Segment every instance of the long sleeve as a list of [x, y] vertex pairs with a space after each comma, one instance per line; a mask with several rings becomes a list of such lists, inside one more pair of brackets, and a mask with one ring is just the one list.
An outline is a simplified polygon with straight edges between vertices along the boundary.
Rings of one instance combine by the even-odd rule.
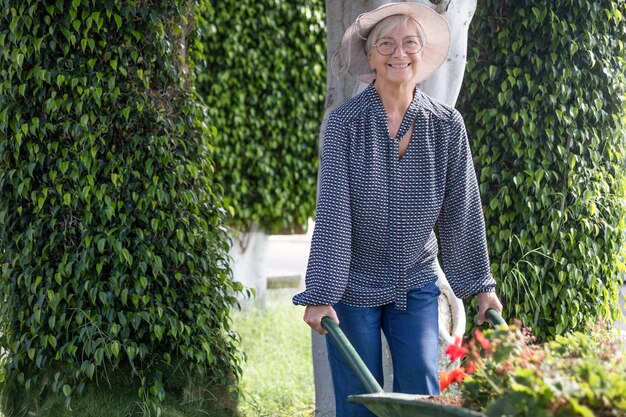
[[442, 253], [443, 267], [447, 278], [457, 297], [466, 298], [477, 293], [495, 291], [495, 281], [491, 275], [486, 240], [484, 219], [477, 181], [470, 150], [468, 138], [463, 121], [459, 113], [455, 111], [452, 113], [445, 195], [442, 209], [438, 222]]
[[306, 290], [292, 298], [295, 305], [332, 305], [340, 300], [347, 286], [351, 259], [351, 219], [349, 173], [349, 139], [345, 126], [336, 114], [331, 113], [326, 126], [320, 161], [320, 185], [316, 211], [316, 221], [312, 239], [306, 277]]

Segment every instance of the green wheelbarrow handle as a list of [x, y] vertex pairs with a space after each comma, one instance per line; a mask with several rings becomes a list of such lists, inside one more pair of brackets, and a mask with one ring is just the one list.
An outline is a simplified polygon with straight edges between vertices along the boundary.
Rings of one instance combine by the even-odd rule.
[[485, 315], [493, 325], [507, 325], [506, 321], [503, 318], [500, 313], [499, 313], [494, 309], [491, 308], [486, 311]]

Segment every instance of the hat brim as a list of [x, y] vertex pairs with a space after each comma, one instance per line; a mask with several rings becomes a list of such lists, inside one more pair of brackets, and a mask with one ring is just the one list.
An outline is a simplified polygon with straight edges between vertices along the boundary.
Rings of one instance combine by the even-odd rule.
[[418, 3], [403, 2], [385, 4], [370, 12], [360, 15], [356, 20], [346, 31], [342, 40], [342, 50], [347, 54], [346, 59], [348, 60], [347, 71], [363, 82], [370, 83], [375, 79], [375, 73], [370, 67], [365, 50], [365, 42], [370, 32], [376, 24], [385, 18], [394, 15], [406, 15], [417, 21], [423, 29], [426, 39], [425, 45], [421, 52], [422, 56], [416, 79], [416, 83], [423, 81], [444, 63], [448, 55], [450, 48], [451, 31], [446, 19], [433, 10]]

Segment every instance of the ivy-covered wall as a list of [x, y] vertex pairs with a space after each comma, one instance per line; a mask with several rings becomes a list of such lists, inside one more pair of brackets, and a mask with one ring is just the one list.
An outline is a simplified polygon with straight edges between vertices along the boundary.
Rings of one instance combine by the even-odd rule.
[[585, 325], [586, 321], [601, 317], [614, 321], [618, 312], [617, 295], [620, 270], [624, 272], [623, 259], [626, 227], [625, 208], [626, 187], [624, 180], [626, 137], [625, 123], [626, 65], [626, 4], [623, 0], [590, 2], [575, 0], [547, 2], [532, 0], [515, 1], [485, 0], [480, 2], [470, 29], [470, 48], [466, 73], [459, 107], [464, 116], [473, 145], [485, 211], [492, 266], [498, 281], [498, 290], [504, 301], [506, 317], [520, 318], [544, 339]]
[[232, 227], [246, 231], [256, 221], [265, 231], [272, 232], [286, 228], [306, 227], [308, 218], [314, 215], [316, 197], [318, 136], [324, 108], [326, 73], [325, 58], [326, 32], [323, 0], [294, 1], [280, 0], [214, 0], [212, 4], [214, 11], [207, 18], [203, 31], [205, 65], [197, 67], [200, 92], [208, 105], [211, 123], [216, 127], [215, 154], [216, 179], [224, 188], [224, 202], [233, 209]]
[[9, 377], [15, 384], [9, 401], [30, 387], [37, 401], [52, 392], [70, 399], [98, 381], [105, 385], [116, 368], [128, 379], [114, 384], [138, 384], [142, 398], [158, 405], [169, 388], [179, 390], [184, 386], [165, 386], [175, 370], [224, 383], [241, 372], [235, 334], [229, 331], [228, 312], [242, 286], [231, 281], [227, 258], [230, 243], [224, 228], [225, 215], [220, 188], [214, 180], [207, 111], [195, 91], [193, 69], [184, 47], [195, 44], [194, 18], [198, 7], [208, 7], [207, 2], [167, 1], [147, 2], [105, 1], [4, 1], [0, 18], [0, 344], [9, 353]]

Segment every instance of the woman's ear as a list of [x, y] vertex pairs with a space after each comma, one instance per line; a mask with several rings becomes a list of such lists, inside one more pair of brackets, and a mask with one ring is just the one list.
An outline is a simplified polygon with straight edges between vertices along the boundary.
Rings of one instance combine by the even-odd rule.
[[370, 70], [374, 71], [374, 65], [372, 63], [371, 58], [371, 54], [369, 51], [366, 56], [367, 56], [368, 63], [370, 68]]

